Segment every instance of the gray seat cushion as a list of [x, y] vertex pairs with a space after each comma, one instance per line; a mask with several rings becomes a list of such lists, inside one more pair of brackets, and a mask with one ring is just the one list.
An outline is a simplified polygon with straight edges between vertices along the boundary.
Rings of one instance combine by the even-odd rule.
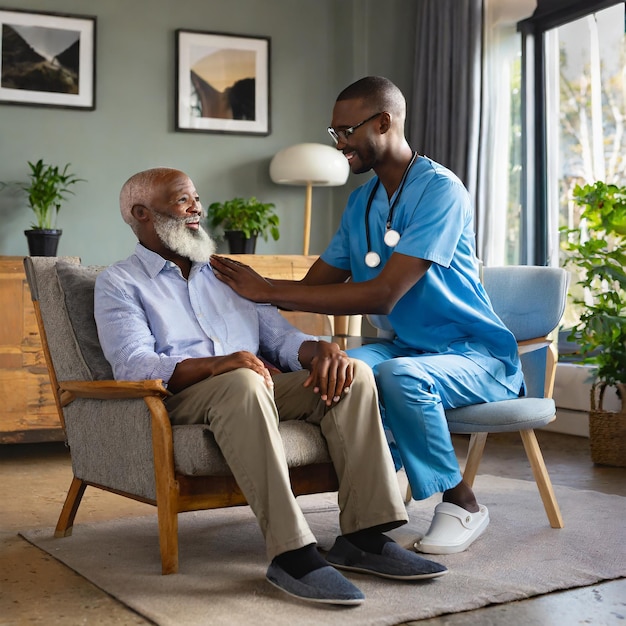
[[[207, 425], [206, 424], [173, 426], [174, 455], [176, 471], [184, 475], [197, 476], [226, 476], [232, 474]], [[280, 423], [279, 430], [283, 440], [288, 468], [298, 467], [306, 465], [331, 462], [328, 451], [319, 427], [302, 421], [294, 420]]]
[[554, 400], [549, 398], [539, 398], [523, 397], [509, 400], [472, 405], [445, 411], [450, 433], [500, 432], [507, 432], [538, 428], [546, 425], [555, 419], [556, 413]]

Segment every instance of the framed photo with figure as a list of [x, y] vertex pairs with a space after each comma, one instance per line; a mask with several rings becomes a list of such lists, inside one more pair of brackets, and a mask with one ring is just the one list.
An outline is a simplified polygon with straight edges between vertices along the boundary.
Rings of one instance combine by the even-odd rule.
[[270, 38], [184, 30], [176, 30], [176, 130], [180, 131], [258, 135], [270, 135], [270, 64]]
[[95, 77], [96, 17], [84, 16], [55, 13], [0, 9], [0, 104], [11, 104], [95, 110]]

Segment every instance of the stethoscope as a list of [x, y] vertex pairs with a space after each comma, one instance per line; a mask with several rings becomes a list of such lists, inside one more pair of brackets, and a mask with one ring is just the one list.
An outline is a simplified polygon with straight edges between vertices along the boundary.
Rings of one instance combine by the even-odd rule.
[[[386, 231], [383, 240], [386, 245], [391, 248], [395, 247], [400, 240], [401, 236], [399, 232], [392, 228], [393, 215], [395, 207], [398, 202], [403, 190], [409, 172], [417, 157], [417, 152], [413, 152], [412, 157], [404, 173], [394, 200], [389, 211], [386, 222]], [[367, 249], [368, 251], [365, 255], [365, 263], [368, 267], [373, 268], [378, 267], [381, 262], [380, 255], [376, 252], [371, 250], [371, 242], [369, 220], [369, 216], [372, 203], [380, 184], [380, 179], [377, 180], [368, 198], [365, 215], [365, 228]]]

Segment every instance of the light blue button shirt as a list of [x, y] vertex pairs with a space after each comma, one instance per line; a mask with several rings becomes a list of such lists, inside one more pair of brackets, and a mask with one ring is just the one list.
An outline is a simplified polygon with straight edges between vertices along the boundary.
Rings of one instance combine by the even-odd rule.
[[209, 263], [193, 263], [188, 280], [184, 278], [176, 265], [138, 243], [132, 256], [103, 270], [95, 282], [95, 315], [100, 343], [117, 380], [161, 379], [167, 384], [178, 362], [188, 358], [218, 356], [246, 350], [262, 357], [286, 371], [303, 369], [297, 357], [302, 341], [318, 339], [293, 328], [274, 306], [253, 303], [239, 296], [215, 277]]

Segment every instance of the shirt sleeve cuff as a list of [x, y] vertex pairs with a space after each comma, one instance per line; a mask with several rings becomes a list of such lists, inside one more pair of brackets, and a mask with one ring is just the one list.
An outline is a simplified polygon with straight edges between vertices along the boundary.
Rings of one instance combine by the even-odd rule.
[[289, 371], [298, 371], [304, 369], [298, 358], [299, 350], [303, 342], [308, 341], [319, 341], [319, 337], [311, 335], [301, 334], [293, 335], [288, 337], [283, 348], [283, 353], [286, 357], [286, 365]]

